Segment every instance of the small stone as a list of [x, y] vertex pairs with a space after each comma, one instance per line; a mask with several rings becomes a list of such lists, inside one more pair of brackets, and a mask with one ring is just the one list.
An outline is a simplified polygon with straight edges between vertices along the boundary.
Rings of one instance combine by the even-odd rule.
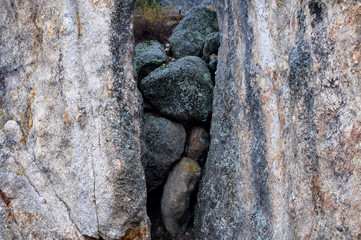
[[9, 120], [4, 126], [4, 132], [6, 135], [9, 142], [14, 144], [15, 143], [19, 143], [21, 140], [23, 136], [22, 132], [21, 131], [20, 127], [17, 123], [17, 122], [13, 120]]
[[218, 63], [218, 59], [215, 57], [213, 58], [211, 58], [209, 62], [208, 67], [211, 73], [214, 74], [216, 72]]
[[187, 157], [183, 157], [179, 163], [173, 168], [168, 177], [167, 181], [165, 185], [161, 202], [161, 209], [162, 219], [165, 226], [167, 230], [173, 237], [177, 237], [185, 231], [189, 220], [186, 216], [189, 209], [189, 203], [191, 194], [194, 190], [198, 181], [201, 176], [201, 169], [197, 162]]
[[220, 36], [219, 32], [215, 32], [210, 34], [206, 37], [204, 46], [203, 51], [203, 59], [207, 62], [209, 61], [210, 57], [210, 55], [214, 54], [218, 54], [218, 50], [220, 45]]
[[159, 41], [151, 40], [153, 41], [147, 41], [137, 44], [136, 49], [135, 59], [135, 63], [136, 71], [138, 75], [138, 79], [141, 79], [146, 76], [152, 71], [167, 61], [167, 57], [164, 49], [161, 43], [157, 42]]
[[204, 128], [198, 127], [194, 127], [191, 132], [189, 142], [189, 144], [186, 156], [193, 159], [194, 160], [198, 161], [202, 155], [209, 146], [209, 136], [207, 132]]
[[142, 161], [145, 166], [145, 172], [148, 191], [151, 191], [161, 185], [166, 180], [168, 172], [172, 164], [179, 160], [184, 149], [186, 138], [186, 133], [184, 128], [181, 124], [175, 123], [167, 119], [149, 114], [145, 114], [144, 119], [144, 126], [143, 128], [142, 139], [144, 143], [144, 153], [142, 157]]

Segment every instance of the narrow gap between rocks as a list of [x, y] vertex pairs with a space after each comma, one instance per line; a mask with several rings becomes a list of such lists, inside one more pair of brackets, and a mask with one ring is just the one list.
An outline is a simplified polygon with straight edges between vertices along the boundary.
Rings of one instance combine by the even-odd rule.
[[143, 122], [141, 139], [142, 143], [142, 161], [145, 171], [147, 186], [147, 210], [152, 226], [151, 231], [152, 239], [194, 239], [193, 228], [194, 209], [196, 205], [200, 178], [207, 158], [207, 154], [210, 142], [209, 134], [212, 111], [212, 102], [214, 82], [219, 44], [218, 22], [215, 12], [205, 7], [198, 7], [190, 9], [186, 14], [182, 15], [172, 6], [165, 6], [145, 0], [137, 0], [134, 16], [134, 33], [136, 48], [134, 60], [138, 86], [143, 98], [142, 113]]

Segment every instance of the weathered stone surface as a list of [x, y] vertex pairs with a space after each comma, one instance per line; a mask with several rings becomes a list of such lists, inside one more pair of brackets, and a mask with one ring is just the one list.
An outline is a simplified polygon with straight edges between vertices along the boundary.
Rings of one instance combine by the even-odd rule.
[[0, 147], [4, 146], [6, 141], [6, 135], [1, 129], [0, 131]]
[[169, 171], [172, 164], [179, 160], [184, 150], [186, 138], [186, 133], [184, 128], [181, 124], [175, 123], [167, 119], [149, 114], [145, 114], [144, 119], [144, 125], [143, 127], [142, 138], [144, 142], [144, 153], [142, 157], [145, 168], [145, 172], [148, 189], [150, 191], [162, 184], [166, 180], [168, 171]]
[[189, 138], [189, 142], [187, 151], [186, 156], [196, 161], [198, 161], [202, 155], [209, 146], [209, 136], [207, 132], [204, 128], [200, 127], [194, 127], [191, 131], [190, 137]]
[[205, 6], [212, 7], [214, 6], [213, 1], [214, 0], [156, 0], [156, 1], [164, 6], [173, 8], [173, 7], [179, 12], [182, 14], [184, 14], [188, 12], [191, 8], [198, 6]]
[[173, 33], [169, 39], [169, 41], [173, 53], [176, 58], [181, 58], [189, 55], [201, 57], [203, 51], [204, 43], [205, 39], [210, 33], [218, 31], [218, 23], [217, 18], [215, 13], [208, 9], [204, 7], [197, 7], [192, 9], [178, 25], [174, 30]]
[[144, 77], [150, 73], [152, 71], [167, 61], [167, 57], [162, 44], [161, 44], [157, 41], [147, 41], [137, 44], [136, 48], [135, 61], [136, 70], [138, 75], [138, 79], [140, 79]]
[[218, 63], [218, 58], [214, 57], [215, 58], [211, 58], [209, 62], [208, 67], [211, 73], [214, 74], [216, 72]]
[[0, 239], [83, 239], [87, 236], [95, 238], [112, 239], [119, 239], [125, 235], [136, 234], [145, 238], [148, 233], [146, 211], [146, 187], [140, 152], [140, 100], [133, 74], [134, 70], [132, 56], [134, 51], [131, 22], [132, 18], [131, 14], [134, 2], [130, 0], [116, 1], [84, 1], [80, 0], [68, 1], [47, 1], [43, 0], [25, 1], [3, 0], [0, 4], [0, 106], [1, 110], [0, 129], [11, 118], [21, 126], [24, 141], [16, 144], [7, 143], [0, 151], [3, 163], [0, 167]]
[[185, 57], [175, 62], [162, 66], [158, 68], [146, 77], [141, 80], [140, 87], [146, 99], [161, 113], [176, 119], [179, 121], [196, 121], [205, 122], [210, 115], [212, 106], [212, 95], [213, 87], [210, 73], [204, 61], [197, 57]]
[[6, 122], [3, 129], [6, 136], [7, 141], [11, 142], [11, 143], [15, 144], [20, 142], [23, 136], [20, 127], [17, 123], [17, 122], [13, 120], [10, 120]]
[[357, 1], [264, 1], [221, 0], [216, 2], [221, 32], [221, 43], [214, 95], [210, 149], [199, 196], [195, 222], [198, 239], [356, 239], [361, 237], [361, 195], [359, 189], [361, 182], [361, 137], [360, 32], [360, 17], [361, 3]]
[[218, 54], [218, 49], [220, 45], [220, 37], [219, 32], [215, 32], [208, 35], [205, 40], [203, 51], [203, 59], [207, 62], [209, 61], [211, 53], [212, 54]]
[[174, 237], [178, 236], [183, 233], [186, 229], [187, 225], [187, 218], [186, 214], [189, 207], [189, 202], [191, 193], [195, 188], [198, 181], [201, 175], [201, 169], [197, 162], [189, 158], [184, 157], [174, 168], [170, 173], [168, 177], [167, 181], [165, 185], [161, 203], [161, 207], [163, 223], [170, 234]]

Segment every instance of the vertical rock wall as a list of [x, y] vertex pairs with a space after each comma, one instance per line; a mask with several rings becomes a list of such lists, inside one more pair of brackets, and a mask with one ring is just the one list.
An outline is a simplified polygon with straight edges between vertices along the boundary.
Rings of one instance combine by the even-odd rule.
[[[132, 239], [138, 237], [146, 239], [148, 233], [146, 211], [146, 184], [140, 158], [139, 125], [140, 98], [133, 75], [132, 9], [134, 0], [72, 0], [50, 1], [37, 0], [25, 1], [0, 0], [0, 95], [1, 99], [0, 134], [0, 239], [32, 238], [37, 239], [82, 239], [86, 237], [110, 239], [117, 239], [126, 235]], [[21, 139], [15, 137], [17, 133]]]
[[319, 1], [305, 0], [301, 1], [229, 0], [220, 0], [216, 2], [221, 34], [221, 44], [214, 96], [210, 149], [198, 199], [195, 223], [199, 239], [357, 239], [361, 237], [361, 195], [359, 190], [361, 183], [361, 75], [360, 68], [361, 6], [359, 1]]

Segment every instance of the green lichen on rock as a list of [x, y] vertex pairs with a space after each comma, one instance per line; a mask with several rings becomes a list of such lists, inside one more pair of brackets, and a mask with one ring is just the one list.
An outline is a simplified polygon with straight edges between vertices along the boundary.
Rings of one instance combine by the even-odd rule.
[[138, 75], [138, 79], [140, 79], [146, 76], [152, 71], [167, 61], [167, 57], [163, 47], [160, 43], [154, 40], [150, 40], [152, 41], [147, 41], [137, 44], [136, 48], [135, 61], [135, 65], [136, 71]]
[[216, 14], [210, 10], [204, 7], [196, 7], [198, 8], [193, 8], [179, 24], [174, 31], [169, 40], [172, 50], [176, 58], [180, 58], [188, 55], [197, 56], [201, 56], [203, 51], [204, 42], [208, 34], [218, 31], [218, 24]]
[[146, 77], [141, 80], [140, 84], [140, 88], [144, 95], [144, 96], [155, 109], [164, 115], [179, 120], [177, 121], [198, 122], [206, 122], [211, 113], [212, 107], [212, 97], [213, 87], [210, 73], [204, 61], [197, 57], [185, 57], [168, 65], [162, 66], [155, 70]]

